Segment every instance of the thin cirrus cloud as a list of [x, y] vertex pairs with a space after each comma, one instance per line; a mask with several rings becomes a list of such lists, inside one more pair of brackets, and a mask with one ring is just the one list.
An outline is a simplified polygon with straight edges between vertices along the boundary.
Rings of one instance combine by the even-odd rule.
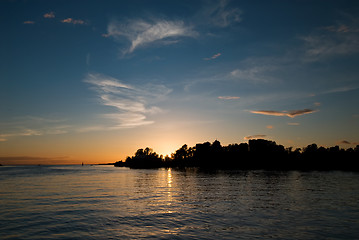
[[67, 130], [69, 126], [60, 126], [56, 127], [50, 128], [47, 127], [35, 129], [27, 128], [21, 129], [21, 128], [16, 131], [13, 131], [9, 133], [4, 134], [0, 134], [0, 142], [3, 142], [8, 141], [9, 138], [16, 137], [27, 137], [34, 136], [53, 135], [64, 134], [68, 132]]
[[238, 23], [242, 21], [242, 11], [238, 8], [236, 8], [232, 6], [230, 6], [230, 1], [226, 0], [221, 0], [219, 1], [207, 1], [207, 3], [205, 7], [199, 12], [197, 17], [197, 21], [201, 21], [205, 23], [206, 24], [210, 23], [215, 26], [218, 27], [224, 28], [229, 26], [235, 23]]
[[104, 117], [111, 120], [114, 124], [108, 127], [100, 127], [98, 126], [94, 129], [112, 129], [131, 128], [146, 125], [153, 124], [154, 121], [147, 120], [148, 115], [160, 113], [162, 110], [153, 104], [162, 100], [172, 91], [163, 85], [153, 85], [149, 84], [145, 86], [141, 87], [132, 86], [121, 82], [120, 80], [100, 74], [89, 74], [84, 81], [89, 84], [91, 84], [93, 89], [98, 93], [98, 97], [101, 103], [106, 106], [113, 107], [114, 111], [111, 113], [101, 115]]
[[257, 83], [262, 82], [262, 83], [266, 83], [275, 80], [270, 75], [270, 73], [275, 71], [279, 68], [278, 67], [273, 65], [267, 65], [263, 66], [252, 66], [242, 69], [234, 69], [234, 70], [230, 72], [229, 77], [232, 78], [240, 80], [244, 80]]
[[339, 93], [346, 92], [358, 89], [358, 87], [354, 86], [341, 86], [343, 87], [339, 87], [327, 90], [321, 93], [324, 94]]
[[204, 60], [208, 60], [206, 61], [211, 60], [212, 60], [217, 58], [222, 55], [220, 54], [222, 53], [219, 53], [215, 54], [212, 56], [208, 58], [204, 58]]
[[23, 24], [35, 24], [35, 22], [33, 21], [24, 21]]
[[[319, 95], [333, 94], [347, 92], [359, 89], [359, 87], [357, 86], [351, 85], [353, 86], [341, 86], [334, 88], [328, 89], [317, 93], [313, 93], [309, 95], [309, 96], [313, 97]], [[316, 106], [320, 106], [322, 104], [317, 102], [313, 104]]]
[[359, 32], [359, 28], [357, 27], [349, 26], [345, 24], [341, 24], [339, 25], [334, 25], [328, 26], [323, 29], [325, 29], [331, 32], [342, 33], [355, 32]]
[[345, 23], [324, 27], [319, 31], [307, 36], [301, 38], [305, 44], [306, 60], [311, 61], [317, 61], [321, 59], [333, 56], [342, 55], [349, 55], [354, 54], [359, 52], [359, 28], [358, 19], [354, 17], [350, 17], [350, 20], [344, 20]]
[[333, 38], [321, 36], [308, 36], [303, 38], [304, 41], [307, 47], [306, 53], [308, 61], [316, 61], [322, 58], [338, 55], [346, 55], [355, 53], [359, 52], [359, 48], [358, 41], [359, 37], [354, 36], [350, 37], [339, 37]]
[[78, 25], [82, 25], [85, 24], [85, 21], [80, 19], [67, 18], [60, 21], [63, 23], [65, 23], [77, 25], [78, 23]]
[[125, 38], [130, 42], [130, 46], [124, 52], [125, 54], [134, 52], [137, 48], [149, 46], [154, 43], [166, 44], [170, 44], [177, 43], [177, 39], [181, 37], [195, 37], [199, 34], [193, 30], [191, 26], [186, 26], [183, 21], [172, 21], [162, 20], [148, 21], [148, 22], [141, 20], [133, 20], [126, 23], [120, 23], [116, 21], [110, 22], [108, 26], [107, 33], [102, 36], [107, 37], [112, 37], [116, 40], [120, 40], [121, 38]]
[[26, 137], [37, 136], [52, 135], [65, 134], [69, 132], [72, 126], [66, 124], [66, 120], [60, 119], [46, 118], [30, 116], [24, 116], [26, 117], [15, 118], [11, 120], [13, 121], [7, 122], [0, 122], [0, 131], [2, 132], [0, 135], [0, 142], [4, 142], [9, 140], [10, 138], [19, 137]]
[[48, 12], [50, 13], [46, 13], [42, 16], [45, 18], [55, 18], [55, 16], [54, 12]]
[[261, 139], [263, 139], [267, 137], [267, 135], [250, 135], [252, 136], [248, 136], [244, 137], [244, 140]]
[[351, 145], [359, 145], [359, 143], [357, 142], [352, 142], [345, 140], [341, 140], [343, 141], [338, 142], [338, 144]]
[[297, 116], [314, 113], [315, 112], [317, 112], [317, 110], [309, 109], [303, 109], [301, 110], [281, 111], [262, 110], [258, 111], [250, 111], [251, 113], [264, 115], [277, 116], [286, 116], [292, 118], [293, 118]]
[[237, 100], [241, 98], [237, 96], [236, 96], [218, 96], [218, 99], [225, 100]]
[[[85, 21], [81, 19], [66, 18], [62, 20], [59, 22], [64, 23], [76, 25], [82, 25], [87, 24], [86, 21]], [[45, 13], [42, 18], [51, 19], [56, 17], [54, 12], [50, 11], [52, 12]], [[24, 21], [23, 24], [35, 24], [35, 22], [33, 21], [27, 20], [29, 21]]]

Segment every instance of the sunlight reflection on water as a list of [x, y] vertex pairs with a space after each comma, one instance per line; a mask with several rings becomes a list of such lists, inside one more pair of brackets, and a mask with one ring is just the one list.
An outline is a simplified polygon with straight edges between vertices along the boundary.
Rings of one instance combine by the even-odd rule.
[[353, 239], [359, 236], [359, 175], [355, 173], [335, 172], [285, 172], [247, 171], [228, 171], [202, 172], [197, 169], [188, 169], [184, 171], [169, 169], [147, 170], [133, 170], [108, 166], [46, 166], [42, 167], [8, 167], [0, 168], [0, 239], [137, 239], [141, 238], [158, 239], [231, 239], [246, 238], [307, 239]]

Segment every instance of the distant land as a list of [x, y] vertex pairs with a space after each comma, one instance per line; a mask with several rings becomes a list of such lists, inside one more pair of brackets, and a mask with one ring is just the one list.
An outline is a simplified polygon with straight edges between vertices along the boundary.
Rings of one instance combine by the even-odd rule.
[[238, 169], [249, 170], [253, 169], [276, 170], [302, 170], [309, 171], [313, 170], [320, 171], [340, 170], [349, 171], [359, 171], [359, 144], [354, 148], [342, 149], [337, 146], [327, 148], [319, 147], [314, 143], [302, 149], [298, 148], [293, 150], [291, 147], [287, 148], [281, 145], [277, 145], [276, 142], [262, 139], [248, 140], [248, 143], [232, 144], [226, 146], [222, 146], [219, 141], [200, 143], [193, 147], [189, 147], [185, 144], [169, 157], [160, 156], [150, 148], [138, 149], [133, 157], [129, 157], [124, 161], [119, 161], [113, 164], [117, 167], [142, 168], [151, 168], [170, 167], [174, 168], [197, 167], [208, 169]]

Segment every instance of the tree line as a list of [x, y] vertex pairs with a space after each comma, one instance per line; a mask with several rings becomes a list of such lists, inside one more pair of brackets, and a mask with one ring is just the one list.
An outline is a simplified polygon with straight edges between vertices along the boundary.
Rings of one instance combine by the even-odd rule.
[[219, 141], [200, 143], [193, 147], [189, 147], [185, 144], [169, 156], [164, 157], [159, 155], [150, 148], [138, 149], [134, 156], [125, 158], [127, 160], [116, 162], [114, 165], [118, 167], [143, 168], [151, 168], [170, 167], [175, 168], [196, 167], [212, 169], [244, 169], [287, 170], [336, 170], [359, 171], [359, 144], [355, 148], [343, 149], [338, 146], [330, 147], [318, 147], [317, 144], [311, 144], [306, 147], [293, 149], [292, 147], [286, 148], [284, 146], [276, 144], [276, 142], [262, 139], [248, 140], [248, 143], [230, 144], [227, 146], [222, 146]]

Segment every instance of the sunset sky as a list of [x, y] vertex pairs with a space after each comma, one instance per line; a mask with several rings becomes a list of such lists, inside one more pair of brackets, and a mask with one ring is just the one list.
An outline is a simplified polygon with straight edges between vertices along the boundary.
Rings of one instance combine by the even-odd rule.
[[275, 141], [287, 147], [304, 147], [312, 143], [327, 147], [338, 145], [343, 148], [355, 147], [359, 141], [359, 1], [196, 1], [192, 0], [170, 1], [138, 0], [124, 1], [48, 1], [2, 0], [0, 4], [0, 164], [57, 164], [114, 162], [132, 155], [139, 148], [149, 147], [160, 154], [167, 155], [186, 144], [193, 146], [200, 142], [219, 140], [223, 145], [245, 142], [253, 138], [262, 138]]

